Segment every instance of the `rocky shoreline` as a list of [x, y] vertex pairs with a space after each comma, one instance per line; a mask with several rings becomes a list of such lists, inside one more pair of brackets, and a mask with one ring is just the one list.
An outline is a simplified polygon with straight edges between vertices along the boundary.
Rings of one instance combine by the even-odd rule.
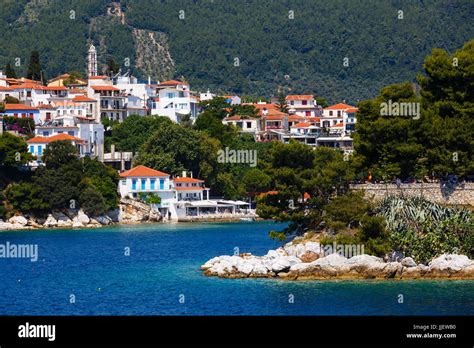
[[148, 222], [156, 222], [161, 221], [162, 217], [158, 211], [146, 204], [135, 200], [127, 199], [121, 199], [118, 209], [111, 211], [104, 215], [96, 216], [89, 216], [81, 209], [71, 209], [59, 212], [60, 211], [52, 212], [45, 218], [17, 215], [12, 217], [5, 222], [0, 219], [0, 231], [5, 230], [26, 230], [58, 228], [95, 228], [115, 224], [130, 224]]
[[201, 268], [205, 275], [226, 278], [271, 278], [291, 280], [361, 279], [474, 279], [474, 261], [464, 255], [450, 254], [444, 254], [431, 260], [427, 265], [417, 263], [410, 257], [404, 257], [397, 254], [386, 260], [378, 257], [365, 254], [354, 256], [347, 258], [337, 253], [327, 255], [321, 254], [321, 246], [316, 242], [312, 242], [294, 244], [291, 242], [275, 250], [270, 250], [265, 256], [255, 256], [248, 253], [231, 256], [218, 256], [206, 262]]

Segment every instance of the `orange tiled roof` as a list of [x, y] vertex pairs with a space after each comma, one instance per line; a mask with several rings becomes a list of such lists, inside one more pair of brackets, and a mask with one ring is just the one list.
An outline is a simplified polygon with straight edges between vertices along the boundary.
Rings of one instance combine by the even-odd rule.
[[205, 181], [199, 179], [187, 177], [178, 177], [180, 178], [175, 178], [172, 180], [176, 183], [201, 183]]
[[153, 177], [158, 176], [160, 177], [169, 176], [169, 174], [159, 171], [153, 169], [142, 165], [140, 165], [131, 169], [120, 174], [121, 177], [138, 177], [142, 176], [147, 177]]
[[35, 136], [35, 137], [28, 140], [27, 143], [49, 143], [54, 141], [67, 140], [74, 141], [79, 143], [83, 143], [84, 141], [83, 140], [79, 138], [65, 133], [61, 133], [50, 137]]
[[358, 112], [358, 108], [352, 108], [345, 110], [347, 113], [354, 113]]
[[343, 127], [343, 123], [339, 123], [333, 126], [330, 127], [333, 128], [337, 127], [338, 128]]
[[80, 95], [75, 97], [71, 100], [74, 102], [96, 102], [96, 100], [91, 98], [89, 98], [83, 95]]
[[99, 75], [97, 76], [91, 76], [87, 78], [89, 79], [93, 79], [91, 80], [98, 79], [105, 79], [109, 77], [105, 75]]
[[324, 108], [324, 110], [340, 110], [353, 109], [356, 107], [347, 104], [341, 103], [340, 103]]
[[291, 127], [294, 128], [292, 127], [299, 128], [304, 128], [309, 127], [312, 125], [308, 122], [301, 122]]
[[38, 110], [37, 107], [28, 106], [23, 104], [5, 104], [5, 110]]
[[189, 86], [190, 85], [186, 83], [181, 81], [175, 80], [169, 80], [158, 84], [158, 86], [168, 86], [181, 85], [185, 85]]
[[92, 86], [92, 89], [95, 91], [120, 91], [119, 89], [112, 86]]

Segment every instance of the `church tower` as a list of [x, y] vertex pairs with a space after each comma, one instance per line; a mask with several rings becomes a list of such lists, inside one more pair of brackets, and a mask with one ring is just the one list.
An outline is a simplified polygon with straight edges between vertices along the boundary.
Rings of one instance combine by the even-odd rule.
[[88, 51], [88, 76], [97, 76], [97, 54], [95, 46], [91, 44], [91, 45]]

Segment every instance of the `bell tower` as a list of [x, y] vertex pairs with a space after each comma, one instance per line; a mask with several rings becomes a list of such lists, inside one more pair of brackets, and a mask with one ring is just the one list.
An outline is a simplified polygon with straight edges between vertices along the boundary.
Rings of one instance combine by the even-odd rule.
[[91, 44], [88, 51], [88, 76], [97, 76], [97, 54], [95, 46]]

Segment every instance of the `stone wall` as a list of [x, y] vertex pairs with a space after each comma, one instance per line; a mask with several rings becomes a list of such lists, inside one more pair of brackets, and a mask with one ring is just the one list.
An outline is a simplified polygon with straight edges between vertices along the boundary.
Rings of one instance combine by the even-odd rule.
[[407, 196], [413, 197], [415, 196], [422, 197], [430, 201], [438, 203], [457, 205], [469, 205], [474, 207], [474, 183], [460, 183], [454, 186], [443, 183], [415, 183], [411, 184], [401, 184], [399, 188], [394, 184], [359, 184], [351, 185], [351, 188], [355, 190], [365, 190], [365, 198], [375, 201], [380, 200], [390, 195]]

